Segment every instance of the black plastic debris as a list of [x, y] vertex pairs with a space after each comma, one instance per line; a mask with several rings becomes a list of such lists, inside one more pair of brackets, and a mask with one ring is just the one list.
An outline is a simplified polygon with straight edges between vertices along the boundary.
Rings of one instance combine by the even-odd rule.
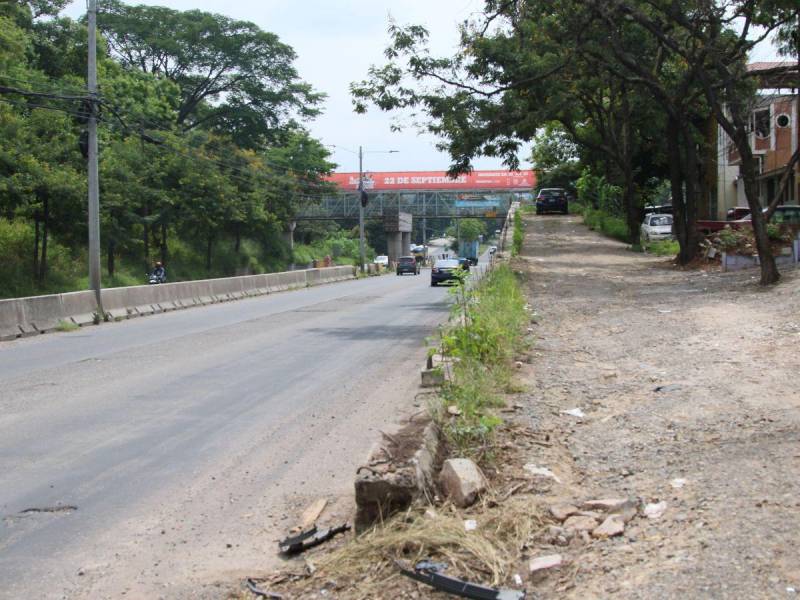
[[402, 574], [410, 578], [428, 585], [440, 591], [461, 597], [476, 600], [525, 600], [527, 592], [508, 589], [500, 589], [476, 584], [439, 573], [446, 566], [441, 563], [431, 563], [424, 561], [417, 564], [413, 570], [407, 568], [398, 562], [397, 564]]
[[280, 594], [259, 588], [255, 581], [249, 577], [246, 581], [246, 585], [249, 591], [258, 596], [266, 598], [273, 600], [283, 600], [283, 596]]
[[281, 552], [288, 555], [297, 554], [320, 544], [332, 538], [336, 535], [348, 531], [352, 527], [346, 523], [340, 526], [319, 530], [314, 526], [307, 530], [302, 532], [295, 536], [290, 536], [279, 543], [279, 548]]
[[654, 388], [654, 392], [660, 393], [673, 392], [682, 389], [682, 386], [679, 384], [670, 384], [658, 386]]

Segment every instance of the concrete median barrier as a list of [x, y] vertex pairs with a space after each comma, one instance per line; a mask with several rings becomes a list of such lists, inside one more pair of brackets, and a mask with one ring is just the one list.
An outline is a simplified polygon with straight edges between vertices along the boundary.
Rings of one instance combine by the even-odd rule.
[[[350, 279], [356, 276], [354, 267], [345, 266], [226, 278], [106, 289], [102, 291], [103, 306], [107, 317], [115, 321], [219, 302]], [[82, 327], [106, 319], [96, 315], [97, 310], [93, 291], [80, 291], [60, 294], [0, 300], [0, 341], [56, 330], [62, 322], [72, 322]]]

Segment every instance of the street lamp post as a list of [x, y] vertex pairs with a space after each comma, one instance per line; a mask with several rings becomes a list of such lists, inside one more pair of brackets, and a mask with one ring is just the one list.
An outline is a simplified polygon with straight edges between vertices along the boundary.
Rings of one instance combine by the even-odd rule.
[[363, 275], [365, 268], [365, 263], [366, 259], [365, 254], [365, 241], [364, 218], [364, 204], [363, 197], [364, 193], [363, 186], [363, 149], [360, 145], [358, 154], [359, 160], [359, 179], [358, 188], [359, 192], [358, 196], [359, 208], [359, 244], [360, 270]]

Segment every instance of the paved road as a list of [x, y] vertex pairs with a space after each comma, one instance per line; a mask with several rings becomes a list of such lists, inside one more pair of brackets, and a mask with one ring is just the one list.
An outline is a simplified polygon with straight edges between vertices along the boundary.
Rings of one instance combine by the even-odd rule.
[[426, 270], [419, 278], [387, 276], [341, 283], [0, 344], [0, 598], [119, 598], [185, 597], [202, 585], [270, 567], [275, 562], [275, 542], [307, 502], [321, 494], [332, 499], [334, 516], [345, 517], [354, 472], [381, 428], [411, 408], [425, 351], [424, 339], [447, 314], [447, 291], [430, 287]]

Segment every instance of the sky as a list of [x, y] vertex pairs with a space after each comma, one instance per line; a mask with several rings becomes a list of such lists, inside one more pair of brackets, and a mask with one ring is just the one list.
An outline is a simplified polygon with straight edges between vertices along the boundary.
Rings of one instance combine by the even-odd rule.
[[[387, 28], [391, 17], [400, 24], [412, 23], [425, 25], [430, 30], [432, 50], [442, 54], [452, 54], [458, 42], [457, 24], [482, 7], [483, 0], [307, 0], [301, 3], [290, 0], [138, 0], [130, 3], [161, 5], [180, 10], [198, 9], [254, 22], [263, 29], [277, 34], [281, 40], [293, 47], [298, 56], [295, 64], [301, 78], [328, 95], [323, 114], [307, 124], [313, 136], [339, 148], [331, 148], [332, 160], [338, 164], [337, 171], [358, 171], [358, 146], [364, 147], [364, 171], [446, 170], [450, 163], [449, 156], [435, 148], [436, 138], [428, 134], [420, 135], [414, 125], [404, 126], [403, 132], [391, 132], [391, 126], [398, 116], [371, 108], [366, 115], [357, 115], [353, 111], [349, 88], [351, 82], [365, 79], [370, 65], [383, 63], [383, 51], [388, 41]], [[476, 169], [503, 169], [500, 159], [478, 158], [473, 162]], [[67, 15], [76, 18], [85, 13], [85, 0], [77, 0], [65, 10]], [[529, 168], [529, 163], [523, 162], [523, 167]], [[398, 150], [394, 154], [383, 151]]]
[[[357, 149], [364, 146], [364, 171], [446, 170], [450, 163], [449, 156], [435, 148], [436, 138], [429, 134], [420, 134], [407, 118], [373, 108], [364, 116], [353, 113], [349, 84], [364, 79], [370, 66], [383, 64], [383, 51], [388, 41], [387, 29], [390, 18], [401, 24], [422, 24], [429, 30], [432, 51], [438, 55], [452, 55], [458, 42], [457, 24], [481, 11], [483, 0], [306, 0], [302, 3], [292, 0], [138, 0], [129, 3], [160, 5], [179, 10], [197, 9], [223, 14], [236, 19], [252, 21], [263, 29], [277, 34], [281, 40], [293, 47], [298, 56], [296, 64], [300, 77], [327, 95], [323, 114], [307, 124], [312, 134], [331, 146], [332, 161], [338, 164], [337, 171], [358, 171]], [[472, 163], [477, 170], [505, 168], [498, 158], [478, 158]], [[85, 12], [85, 0], [75, 0], [64, 12], [76, 19]], [[774, 60], [774, 51], [767, 43], [754, 53], [753, 60]], [[522, 168], [529, 168], [529, 146], [525, 146], [519, 156]], [[403, 125], [401, 133], [391, 131], [392, 123]]]

